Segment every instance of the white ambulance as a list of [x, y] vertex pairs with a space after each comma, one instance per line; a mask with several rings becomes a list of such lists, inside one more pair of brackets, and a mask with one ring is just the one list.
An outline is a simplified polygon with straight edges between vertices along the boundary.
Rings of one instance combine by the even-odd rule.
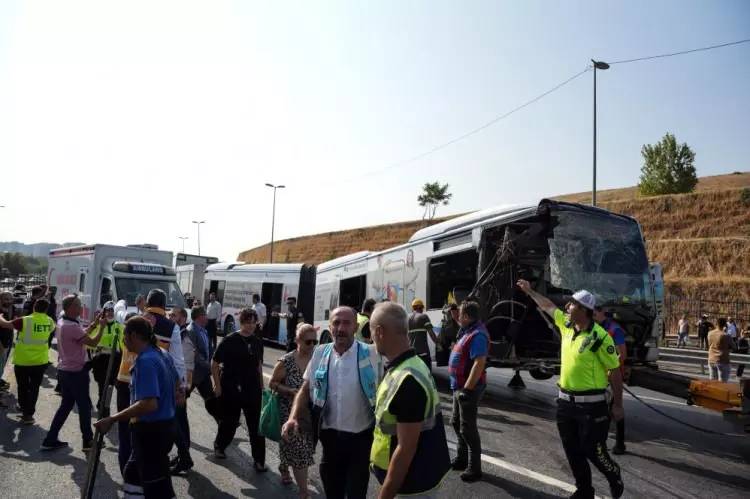
[[150, 290], [157, 288], [162, 289], [167, 295], [167, 307], [184, 306], [183, 297], [177, 282], [175, 272], [172, 266], [172, 253], [168, 251], [160, 251], [156, 245], [138, 245], [118, 246], [102, 244], [95, 244], [55, 249], [50, 251], [48, 269], [48, 285], [57, 287], [56, 297], [59, 305], [62, 298], [69, 294], [78, 293], [83, 305], [82, 322], [86, 324], [95, 317], [96, 312], [106, 300], [125, 300], [128, 311], [135, 311], [135, 300], [138, 295], [146, 296]]

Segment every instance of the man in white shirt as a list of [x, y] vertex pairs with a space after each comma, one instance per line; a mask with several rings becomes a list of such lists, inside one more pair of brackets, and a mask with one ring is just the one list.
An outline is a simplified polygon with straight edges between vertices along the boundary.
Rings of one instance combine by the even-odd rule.
[[253, 294], [252, 299], [253, 303], [252, 307], [256, 312], [258, 316], [258, 324], [261, 330], [265, 329], [267, 315], [267, 311], [266, 307], [260, 300], [260, 296], [257, 294]]
[[215, 351], [217, 342], [218, 325], [222, 315], [222, 305], [216, 299], [215, 293], [211, 292], [209, 295], [209, 302], [206, 308], [207, 322], [206, 328], [208, 333], [209, 341], [209, 347], [211, 354]]
[[333, 311], [330, 317], [330, 326], [333, 342], [316, 348], [303, 376], [305, 380], [296, 397], [288, 420], [283, 429], [284, 436], [299, 430], [299, 421], [303, 419], [311, 401], [313, 406], [313, 432], [318, 431], [323, 452], [319, 470], [327, 499], [362, 499], [366, 498], [369, 479], [369, 457], [373, 439], [375, 390], [382, 376], [382, 361], [374, 346], [354, 340], [354, 333], [357, 328], [356, 312], [348, 307], [339, 307]]

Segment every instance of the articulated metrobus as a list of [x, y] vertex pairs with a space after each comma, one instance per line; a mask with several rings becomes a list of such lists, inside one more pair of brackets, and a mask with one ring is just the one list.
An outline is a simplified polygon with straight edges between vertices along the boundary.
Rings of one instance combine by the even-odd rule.
[[[359, 309], [366, 298], [396, 302], [409, 309], [412, 299], [419, 298], [426, 303], [426, 311], [438, 331], [446, 306], [470, 298], [477, 301], [491, 337], [490, 364], [527, 370], [538, 379], [550, 378], [559, 367], [559, 339], [551, 323], [514, 284], [520, 277], [529, 280], [534, 288], [563, 307], [577, 289], [587, 289], [611, 312], [626, 331], [629, 364], [651, 364], [657, 360], [658, 312], [654, 292], [655, 283], [649, 268], [642, 232], [636, 220], [598, 208], [549, 200], [530, 206], [502, 206], [465, 215], [416, 231], [405, 244], [382, 251], [362, 251], [319, 264], [317, 268], [299, 265], [235, 265], [220, 269], [215, 265], [208, 268], [206, 279], [206, 288], [224, 294], [224, 308], [228, 316], [249, 303], [249, 293], [258, 291], [268, 308], [279, 307], [286, 296], [301, 295], [300, 308], [307, 320], [320, 327], [320, 341], [331, 341], [328, 320], [334, 307], [345, 305]], [[243, 275], [256, 266], [264, 278], [248, 282]], [[277, 331], [278, 341], [285, 342], [285, 335]]]

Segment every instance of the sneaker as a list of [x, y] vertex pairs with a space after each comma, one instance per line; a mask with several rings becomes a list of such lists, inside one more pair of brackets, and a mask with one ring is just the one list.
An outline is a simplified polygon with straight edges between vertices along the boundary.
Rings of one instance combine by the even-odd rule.
[[621, 444], [618, 444], [613, 447], [612, 452], [613, 454], [618, 455], [622, 455], [626, 453], [626, 448], [624, 444], [620, 445]]
[[615, 499], [617, 499], [621, 497], [624, 491], [624, 485], [623, 480], [619, 479], [615, 482], [610, 483], [611, 496]]
[[460, 474], [461, 480], [465, 482], [470, 483], [476, 482], [482, 479], [482, 472], [480, 471], [467, 470]]
[[194, 465], [193, 461], [191, 460], [178, 461], [174, 466], [170, 467], [170, 475], [178, 475], [182, 473], [190, 470]]
[[53, 441], [46, 441], [46, 440], [42, 442], [41, 449], [43, 451], [49, 451], [56, 450], [68, 447], [68, 443], [57, 440]]
[[217, 448], [219, 447], [214, 447], [214, 457], [218, 459], [226, 459], [227, 457], [224, 451], [224, 450]]
[[24, 425], [31, 425], [35, 424], [35, 420], [33, 416], [24, 416], [22, 415], [19, 420], [20, 423]]
[[467, 469], [468, 465], [467, 461], [462, 460], [458, 458], [456, 458], [451, 461], [451, 467], [453, 470], [460, 471], [464, 471]]

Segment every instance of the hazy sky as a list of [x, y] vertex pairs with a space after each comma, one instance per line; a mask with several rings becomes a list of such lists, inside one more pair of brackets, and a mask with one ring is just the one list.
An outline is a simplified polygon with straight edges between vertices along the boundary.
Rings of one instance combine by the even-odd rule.
[[[270, 236], [272, 196], [265, 182], [287, 184], [277, 197], [276, 238], [421, 217], [416, 197], [424, 181], [449, 182], [454, 199], [439, 215], [591, 189], [592, 76], [590, 72], [538, 102], [474, 136], [420, 160], [394, 168], [386, 168], [473, 129], [541, 93], [586, 67], [590, 59], [619, 60], [750, 38], [750, 1], [521, 2], [517, 1], [272, 1], [4, 1], [0, 2], [0, 168], [3, 190], [0, 199], [0, 240], [127, 243], [152, 242], [165, 249], [180, 250], [179, 235], [189, 236], [185, 250], [196, 252], [195, 219], [207, 220], [201, 231], [202, 253], [234, 261], [238, 252], [266, 242]], [[600, 188], [634, 185], [641, 169], [640, 147], [670, 131], [694, 148], [700, 176], [750, 169], [750, 43], [708, 52], [617, 66], [598, 74]]]

